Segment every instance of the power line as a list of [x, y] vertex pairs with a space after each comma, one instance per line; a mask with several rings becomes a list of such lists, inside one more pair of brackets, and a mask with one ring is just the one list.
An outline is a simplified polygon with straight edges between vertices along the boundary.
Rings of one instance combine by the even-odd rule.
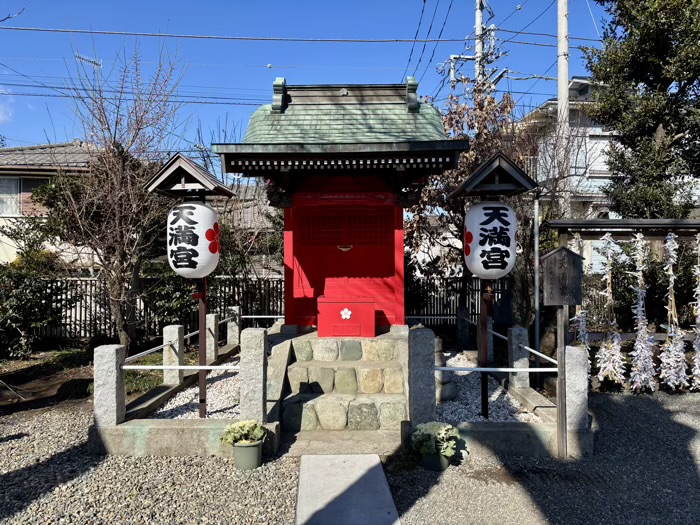
[[[555, 4], [556, 0], [552, 0], [552, 2], [539, 14], [519, 31], [515, 32], [514, 37], [520, 34], [526, 29], [540, 18]], [[502, 42], [504, 44], [512, 40], [512, 38], [506, 40]]]
[[522, 4], [517, 5], [515, 9], [500, 23], [503, 23], [509, 19], [511, 17], [517, 12], [521, 10], [528, 1], [529, 0], [524, 0]]
[[162, 33], [96, 30], [53, 28], [0, 26], [0, 30], [58, 33], [100, 35], [121, 36], [150, 37], [184, 39], [219, 40], [228, 41], [252, 41], [275, 42], [308, 43], [400, 43], [463, 42], [464, 38], [452, 39], [421, 39], [417, 38], [411, 39], [365, 39], [349, 38], [345, 39], [335, 38], [282, 37], [258, 37], [236, 36], [206, 35]]
[[[43, 84], [39, 85], [33, 84], [11, 83], [3, 82], [2, 86], [37, 88], [41, 88], [59, 91], [65, 89], [74, 93], [78, 92], [91, 93], [97, 92], [114, 94], [137, 95], [137, 92], [126, 90], [98, 88], [93, 88], [77, 86], [69, 86], [65, 87]], [[256, 102], [263, 104], [268, 100], [266, 99], [239, 97], [215, 96], [211, 95], [191, 95], [174, 92], [173, 97], [178, 98], [212, 100], [224, 100], [245, 101]], [[11, 92], [6, 95], [14, 94]]]
[[[213, 63], [204, 63], [187, 61], [187, 66], [217, 67], [240, 68], [269, 69], [341, 69], [345, 70], [350, 69], [365, 69], [388, 70], [401, 70], [400, 66], [376, 66], [364, 65], [360, 66], [344, 65], [335, 66], [331, 65], [300, 65], [278, 64], [255, 65], [249, 64]], [[67, 58], [23, 57], [0, 57], [0, 60], [19, 60], [42, 61], [57, 61], [64, 62], [68, 60], [73, 60], [73, 57]], [[142, 64], [156, 64], [159, 62], [143, 60]], [[113, 63], [113, 61], [104, 60], [105, 63]]]
[[[526, 94], [530, 94], [531, 90], [540, 82], [541, 78], [538, 78], [530, 87], [524, 94], [522, 94], [520, 98], [516, 101], [516, 105], [519, 105], [518, 104]], [[556, 60], [542, 73], [541, 77], [545, 77], [550, 70], [558, 63], [558, 59], [554, 59]]]
[[[432, 64], [436, 51], [438, 45], [439, 44], [435, 43], [432, 52], [431, 56], [419, 80], [419, 84], [421, 82], [431, 64]], [[450, 0], [450, 3], [447, 10], [441, 29], [439, 33], [438, 38], [439, 39], [441, 38], [447, 22], [454, 0]]]
[[409, 56], [406, 66], [402, 75], [401, 82], [405, 77], [407, 71], [411, 61], [415, 46], [415, 39], [417, 39], [422, 22], [423, 17], [426, 3], [426, 0], [423, 0], [423, 4], [422, 6], [418, 24]]
[[[433, 13], [426, 37], [426, 38], [430, 37], [435, 18], [440, 2], [440, 0], [437, 0]], [[414, 70], [413, 75], [415, 76], [419, 67], [421, 62], [424, 55], [427, 44], [427, 42], [424, 42], [418, 61]]]
[[[538, 36], [545, 37], [558, 38], [558, 35], [549, 33], [518, 31], [508, 29], [500, 28], [500, 27], [496, 29], [503, 32], [517, 35], [519, 34], [531, 36]], [[569, 40], [587, 41], [601, 43], [603, 39], [597, 38], [577, 37], [569, 36]]]
[[[250, 106], [259, 107], [262, 103], [254, 102], [223, 102], [204, 100], [178, 100], [177, 98], [173, 98], [174, 101], [187, 105], [222, 105], [245, 106]], [[12, 97], [16, 96], [37, 97], [60, 98], [75, 98], [74, 96], [66, 94], [38, 93], [22, 93], [16, 92], [6, 93], [0, 92], [0, 96], [5, 96]], [[127, 102], [133, 102], [137, 99], [129, 99], [120, 97], [119, 100]], [[114, 101], [118, 99], [116, 98], [107, 98], [105, 99]], [[202, 99], [207, 97], [198, 97]]]

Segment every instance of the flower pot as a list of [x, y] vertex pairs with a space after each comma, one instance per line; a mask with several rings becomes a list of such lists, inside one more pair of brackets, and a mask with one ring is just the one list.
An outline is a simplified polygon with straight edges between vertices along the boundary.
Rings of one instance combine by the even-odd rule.
[[260, 467], [262, 464], [262, 439], [253, 443], [245, 444], [233, 444], [233, 453], [236, 469], [241, 470], [251, 470]]
[[449, 465], [449, 460], [441, 454], [437, 453], [433, 453], [431, 454], [424, 454], [422, 457], [422, 461], [421, 463], [424, 468], [434, 471], [441, 472], [447, 469]]

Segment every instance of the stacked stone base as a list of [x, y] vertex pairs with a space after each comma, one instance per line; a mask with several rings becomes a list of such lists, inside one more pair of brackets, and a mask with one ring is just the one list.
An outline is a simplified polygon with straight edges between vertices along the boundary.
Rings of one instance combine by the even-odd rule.
[[340, 431], [401, 431], [401, 422], [409, 418], [405, 391], [406, 375], [399, 356], [402, 338], [389, 335], [368, 339], [320, 339], [313, 333], [292, 340], [293, 357], [297, 360], [287, 367], [287, 384], [290, 392], [281, 403], [281, 424], [283, 432]]

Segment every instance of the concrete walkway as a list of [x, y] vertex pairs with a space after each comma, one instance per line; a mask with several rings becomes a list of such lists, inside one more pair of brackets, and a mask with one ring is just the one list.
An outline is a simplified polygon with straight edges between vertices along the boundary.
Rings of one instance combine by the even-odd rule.
[[296, 525], [400, 525], [398, 514], [378, 455], [302, 455], [299, 477], [296, 519]]

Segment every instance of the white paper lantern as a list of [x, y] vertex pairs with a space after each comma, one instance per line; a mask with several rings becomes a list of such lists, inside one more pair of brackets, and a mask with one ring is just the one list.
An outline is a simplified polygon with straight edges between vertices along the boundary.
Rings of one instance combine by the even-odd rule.
[[517, 219], [513, 209], [500, 202], [481, 202], [471, 207], [465, 216], [464, 235], [464, 254], [467, 267], [477, 278], [493, 280], [500, 278], [506, 275], [513, 269], [516, 256], [516, 241]]
[[177, 273], [187, 278], [202, 278], [210, 274], [218, 265], [220, 253], [220, 233], [217, 214], [210, 206], [200, 202], [185, 202], [172, 208], [168, 213], [167, 228], [167, 255], [170, 266]]

